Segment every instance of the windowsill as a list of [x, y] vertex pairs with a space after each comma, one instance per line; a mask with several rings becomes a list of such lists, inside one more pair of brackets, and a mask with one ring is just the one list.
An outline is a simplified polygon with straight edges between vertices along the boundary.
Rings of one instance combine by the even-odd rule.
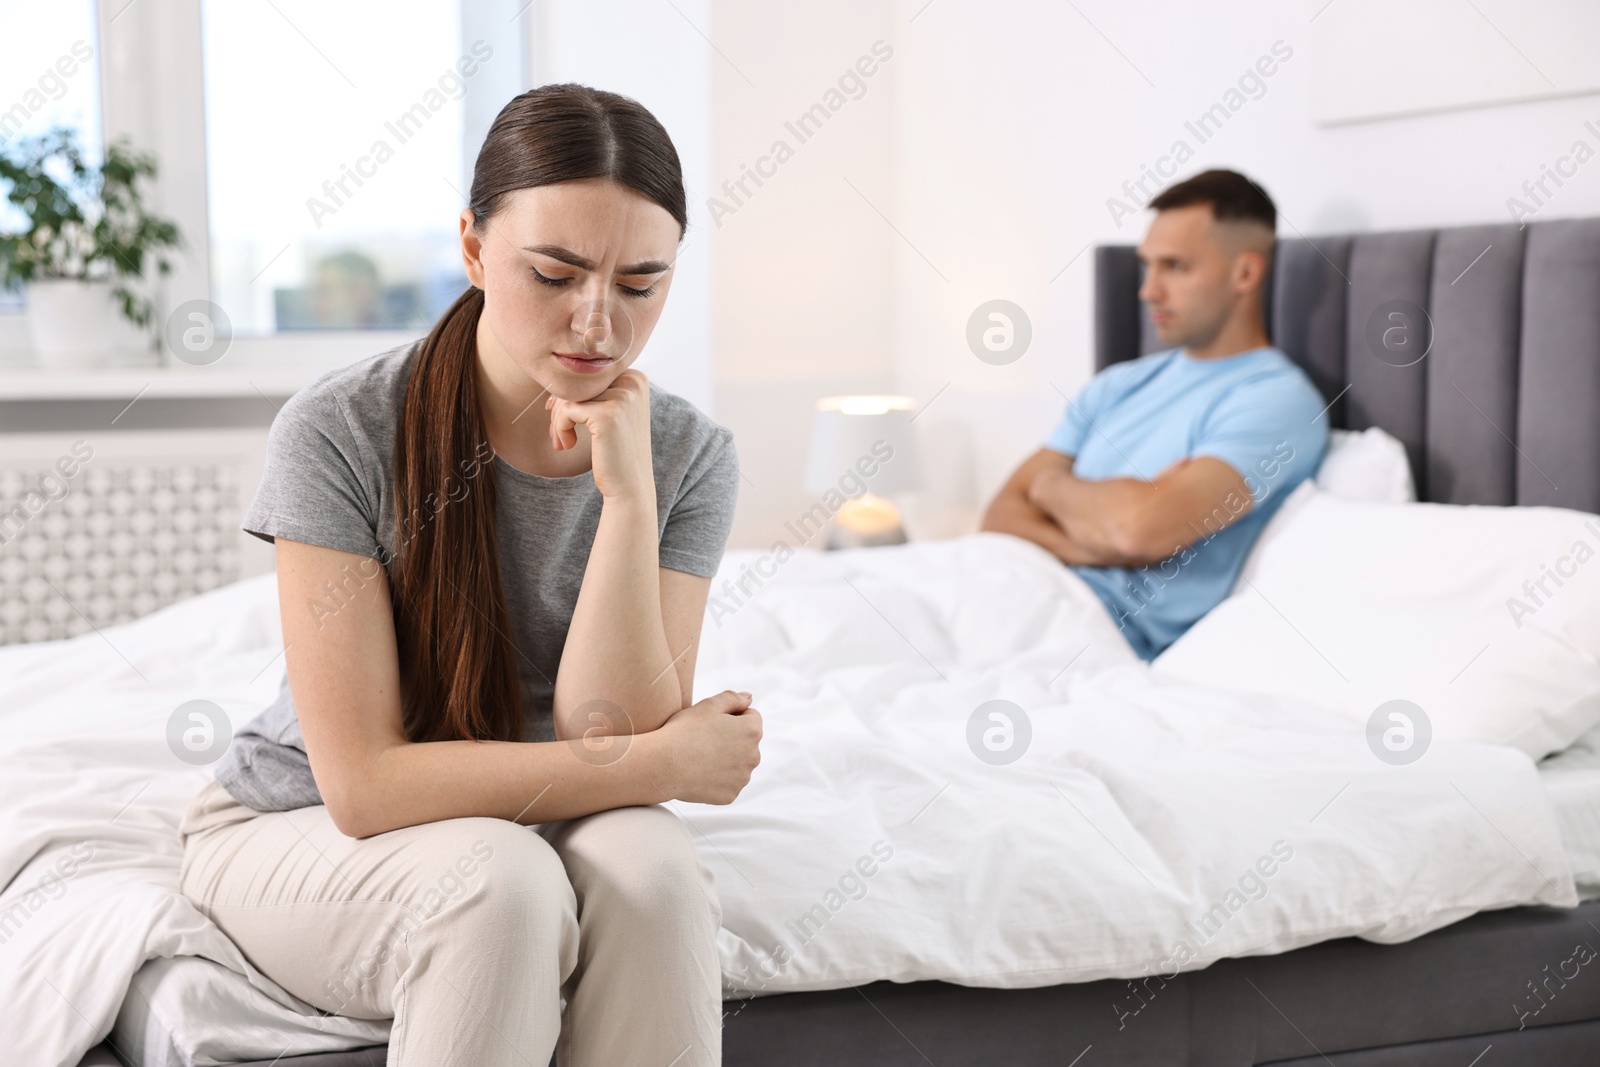
[[0, 401], [101, 399], [142, 397], [161, 398], [289, 397], [330, 368], [322, 367], [293, 368], [260, 366], [252, 368], [130, 367], [43, 368], [35, 366], [0, 366]]
[[161, 362], [164, 354], [149, 350], [110, 351], [81, 366], [40, 366], [30, 352], [23, 350], [0, 351], [0, 404], [9, 401], [157, 398], [287, 398], [325, 373], [415, 339], [414, 335], [388, 331], [355, 332], [235, 338], [224, 356], [213, 365], [197, 366], [175, 361]]

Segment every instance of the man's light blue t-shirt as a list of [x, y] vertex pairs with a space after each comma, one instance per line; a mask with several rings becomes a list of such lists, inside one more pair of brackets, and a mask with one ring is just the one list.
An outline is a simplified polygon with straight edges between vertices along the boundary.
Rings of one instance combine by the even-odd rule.
[[1244, 507], [1242, 498], [1225, 501], [1197, 540], [1158, 563], [1137, 568], [1078, 566], [1072, 568], [1094, 589], [1140, 658], [1150, 661], [1227, 596], [1258, 533], [1293, 488], [1316, 471], [1328, 444], [1326, 403], [1307, 375], [1277, 348], [1264, 347], [1220, 358], [1195, 359], [1179, 348], [1107, 366], [1086, 384], [1044, 446], [1075, 458], [1072, 474], [1085, 479], [1128, 477], [1150, 480], [1181, 457], [1216, 456], [1242, 474], [1255, 505], [1240, 519], [1221, 525]]

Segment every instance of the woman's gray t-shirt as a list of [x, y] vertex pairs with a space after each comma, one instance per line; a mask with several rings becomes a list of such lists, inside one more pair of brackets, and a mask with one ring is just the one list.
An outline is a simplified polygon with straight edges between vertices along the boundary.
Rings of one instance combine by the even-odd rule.
[[[284, 404], [270, 427], [263, 478], [241, 524], [244, 530], [270, 542], [277, 536], [369, 556], [385, 564], [391, 584], [395, 576], [395, 525], [391, 475], [395, 432], [419, 340], [323, 375]], [[590, 472], [563, 478], [540, 477], [512, 467], [482, 443], [479, 456], [491, 456], [497, 493], [497, 534], [502, 582], [517, 649], [525, 741], [555, 740], [550, 711], [555, 677], [601, 512], [602, 499]], [[706, 577], [716, 574], [731, 526], [740, 475], [731, 431], [715, 423], [686, 400], [650, 386], [651, 445], [659, 519], [660, 566]], [[215, 771], [216, 780], [241, 804], [258, 811], [280, 811], [321, 804], [285, 674], [277, 699], [239, 730]], [[470, 478], [448, 488], [455, 501], [471, 490]]]

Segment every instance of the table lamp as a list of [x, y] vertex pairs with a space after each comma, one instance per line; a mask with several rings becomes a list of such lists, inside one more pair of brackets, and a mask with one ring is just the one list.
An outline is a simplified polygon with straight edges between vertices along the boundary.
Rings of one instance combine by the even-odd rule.
[[824, 397], [816, 403], [806, 474], [806, 490], [824, 495], [821, 507], [831, 512], [825, 549], [903, 544], [907, 540], [900, 514], [886, 496], [923, 487], [923, 473], [912, 420], [914, 400], [904, 396], [860, 395]]

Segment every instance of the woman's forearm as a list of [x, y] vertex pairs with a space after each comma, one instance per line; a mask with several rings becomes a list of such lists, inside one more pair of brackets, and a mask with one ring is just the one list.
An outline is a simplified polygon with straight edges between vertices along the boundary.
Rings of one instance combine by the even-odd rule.
[[[555, 681], [553, 713], [558, 738], [578, 738], [587, 731], [643, 733], [654, 730], [683, 707], [683, 697], [673, 664], [676, 651], [668, 648], [661, 603], [656, 501], [651, 493], [641, 498], [608, 498], [604, 504]], [[625, 721], [609, 723], [590, 714], [598, 708], [605, 714], [605, 705], [585, 706], [596, 700], [609, 702], [625, 713]]]
[[336, 823], [346, 836], [365, 837], [403, 827], [451, 818], [489, 816], [529, 824], [551, 822], [620, 807], [660, 803], [673, 798], [675, 776], [665, 738], [659, 733], [612, 739], [607, 749], [587, 749], [581, 740], [530, 743], [464, 740], [397, 744], [382, 751], [357, 777], [361, 787], [346, 803], [324, 796]]

